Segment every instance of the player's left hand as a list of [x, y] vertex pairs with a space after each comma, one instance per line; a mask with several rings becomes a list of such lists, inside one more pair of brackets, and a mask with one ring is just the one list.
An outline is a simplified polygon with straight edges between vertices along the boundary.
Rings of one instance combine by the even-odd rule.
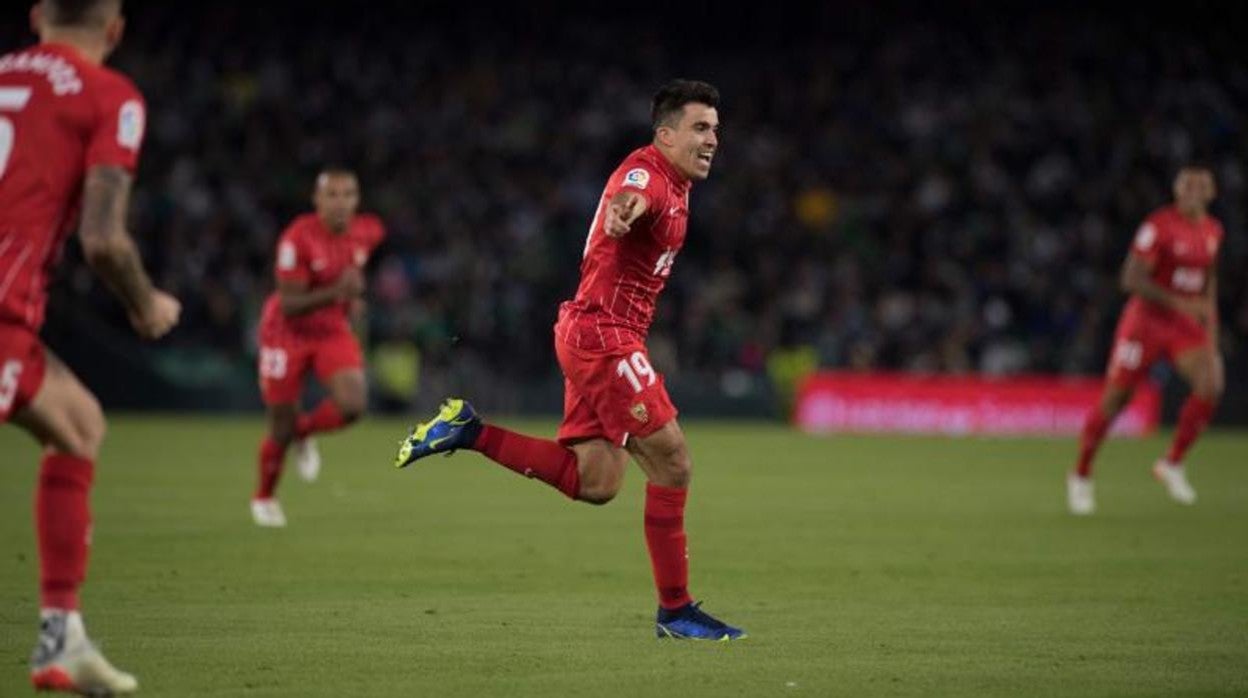
[[130, 313], [130, 321], [136, 332], [145, 339], [153, 340], [161, 337], [170, 331], [177, 323], [180, 317], [181, 304], [173, 295], [157, 289], [153, 289], [146, 304], [141, 308]]

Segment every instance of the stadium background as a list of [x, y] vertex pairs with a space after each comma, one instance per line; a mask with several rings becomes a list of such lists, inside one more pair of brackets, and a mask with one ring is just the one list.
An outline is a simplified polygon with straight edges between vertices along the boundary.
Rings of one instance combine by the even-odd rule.
[[[1069, 517], [1062, 482], [1075, 439], [809, 436], [778, 422], [773, 380], [812, 366], [905, 371], [1098, 374], [1119, 305], [1116, 271], [1139, 219], [1166, 200], [1174, 167], [1191, 156], [1209, 158], [1223, 187], [1216, 208], [1230, 233], [1222, 262], [1223, 341], [1232, 380], [1220, 420], [1246, 423], [1245, 130], [1248, 74], [1241, 38], [1245, 5], [1192, 2], [1162, 8], [955, 2], [924, 9], [903, 2], [580, 8], [570, 17], [550, 5], [268, 2], [179, 3], [127, 0], [131, 31], [115, 60], [148, 95], [152, 119], [134, 202], [134, 228], [160, 281], [187, 303], [184, 326], [155, 347], [134, 341], [119, 308], [77, 259], [76, 244], [56, 286], [46, 337], [102, 396], [110, 418], [93, 497], [93, 550], [84, 604], [91, 631], [113, 662], [139, 675], [144, 696], [536, 696], [935, 696], [1248, 695], [1248, 480], [1242, 476], [1248, 431], [1210, 429], [1191, 459], [1199, 505], [1177, 507], [1147, 475], [1171, 434], [1107, 441], [1097, 467], [1098, 515]], [[444, 390], [462, 390], [513, 430], [553, 435], [559, 388], [548, 337], [556, 302], [572, 290], [590, 212], [607, 170], [646, 135], [647, 98], [671, 75], [702, 76], [723, 88], [724, 141], [711, 180], [695, 190], [691, 234], [664, 300], [652, 343], [683, 410], [696, 472], [687, 520], [694, 589], [710, 610], [751, 631], [744, 644], [679, 646], [652, 640], [653, 589], [640, 526], [644, 479], [634, 470], [616, 502], [602, 509], [564, 501], [469, 452], [401, 471], [391, 468], [395, 442]], [[255, 312], [268, 287], [275, 234], [305, 205], [315, 169], [332, 160], [359, 168], [368, 206], [385, 216], [393, 234], [372, 272], [370, 346], [376, 352], [378, 406], [393, 409], [320, 441], [327, 467], [313, 486], [288, 475], [280, 490], [290, 527], [257, 529], [248, 508], [262, 430], [252, 369]], [[27, 695], [38, 569], [31, 509], [39, 447], [17, 428], [0, 430], [0, 696]], [[28, 43], [24, 2], [0, 8], [3, 47]], [[412, 356], [420, 356], [420, 389], [383, 399], [385, 385], [409, 381]], [[770, 416], [771, 420], [696, 419], [726, 413]]]
[[[312, 177], [322, 163], [345, 163], [360, 171], [366, 208], [384, 216], [391, 235], [372, 265], [368, 334], [377, 408], [424, 409], [450, 391], [468, 394], [489, 411], [557, 412], [560, 386], [548, 335], [557, 304], [575, 288], [580, 250], [604, 177], [624, 153], [648, 138], [648, 97], [670, 76], [702, 77], [721, 87], [724, 133], [714, 173], [694, 194], [691, 234], [659, 311], [650, 346], [686, 414], [778, 415], [794, 376], [816, 367], [912, 372], [1099, 374], [1123, 296], [1115, 276], [1135, 227], [1150, 210], [1167, 202], [1174, 168], [1196, 157], [1213, 166], [1221, 192], [1214, 209], [1229, 231], [1221, 263], [1222, 342], [1230, 374], [1222, 422], [1248, 422], [1248, 276], [1248, 207], [1248, 66], [1237, 30], [1248, 13], [1235, 3], [1187, 3], [1181, 8], [1121, 11], [1069, 4], [955, 3], [921, 11], [902, 3], [725, 8], [705, 2], [658, 15], [629, 6], [568, 11], [552, 5], [478, 8], [449, 4], [268, 2], [192, 4], [128, 2], [129, 32], [113, 63], [132, 76], [149, 100], [151, 118], [133, 209], [133, 228], [157, 280], [185, 303], [184, 324], [155, 348], [133, 340], [119, 307], [75, 257], [56, 286], [46, 336], [113, 408], [258, 408], [254, 371], [256, 311], [270, 289], [275, 235], [306, 206]], [[23, 9], [7, 10], [3, 46], [28, 42]], [[1173, 413], [1180, 384], [1170, 381], [1166, 411]]]

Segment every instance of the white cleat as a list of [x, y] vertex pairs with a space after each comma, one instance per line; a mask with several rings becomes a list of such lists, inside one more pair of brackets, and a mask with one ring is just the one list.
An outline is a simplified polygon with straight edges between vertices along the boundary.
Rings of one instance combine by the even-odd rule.
[[1071, 514], [1079, 516], [1092, 515], [1095, 511], [1094, 485], [1091, 479], [1082, 477], [1072, 471], [1067, 476], [1068, 507]]
[[1184, 467], [1180, 464], [1175, 464], [1163, 459], [1156, 462], [1152, 470], [1154, 477], [1164, 485], [1170, 497], [1177, 502], [1186, 505], [1195, 504], [1197, 497], [1196, 493], [1186, 479]]
[[109, 696], [133, 693], [139, 687], [136, 677], [115, 668], [87, 638], [81, 616], [77, 611], [45, 610], [41, 621], [39, 641], [32, 658], [31, 680], [35, 689], [41, 691], [60, 691], [92, 696]]
[[286, 519], [279, 501], [275, 499], [251, 499], [251, 511], [255, 524], [262, 527], [286, 527]]
[[321, 466], [321, 457], [315, 441], [310, 437], [306, 437], [293, 443], [296, 470], [301, 478], [307, 482], [316, 482]]

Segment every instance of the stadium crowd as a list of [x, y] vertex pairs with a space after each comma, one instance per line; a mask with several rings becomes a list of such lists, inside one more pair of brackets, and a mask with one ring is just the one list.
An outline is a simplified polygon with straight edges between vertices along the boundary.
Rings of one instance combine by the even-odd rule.
[[[1222, 342], [1230, 362], [1243, 357], [1248, 318], [1247, 252], [1248, 63], [1236, 54], [1230, 26], [1162, 33], [1112, 17], [1051, 12], [1015, 22], [938, 17], [841, 22], [827, 9], [807, 28], [763, 25], [750, 46], [722, 39], [691, 50], [678, 32], [623, 39], [593, 16], [551, 23], [453, 13], [426, 24], [415, 9], [362, 13], [299, 9], [135, 3], [128, 39], [116, 60], [148, 96], [151, 118], [136, 198], [134, 228], [160, 284], [180, 295], [187, 307], [174, 343], [212, 346], [242, 362], [252, 360], [257, 307], [271, 288], [272, 247], [285, 222], [306, 208], [314, 172], [324, 163], [345, 163], [360, 172], [366, 209], [380, 213], [390, 229], [371, 276], [369, 338], [414, 342], [428, 371], [452, 365], [484, 385], [555, 375], [549, 331], [559, 302], [574, 290], [582, 246], [605, 176], [624, 153], [647, 140], [649, 96], [661, 81], [676, 75], [707, 79], [721, 88], [722, 147], [710, 181], [694, 189], [689, 240], [677, 263], [651, 338], [656, 361], [669, 372], [766, 374], [770, 359], [795, 352], [822, 366], [924, 371], [1100, 373], [1122, 296], [1115, 275], [1142, 217], [1169, 200], [1170, 179], [1179, 165], [1195, 158], [1212, 165], [1221, 191], [1214, 209], [1229, 231], [1221, 265]], [[70, 272], [70, 288], [84, 300], [98, 298], [88, 274]]]

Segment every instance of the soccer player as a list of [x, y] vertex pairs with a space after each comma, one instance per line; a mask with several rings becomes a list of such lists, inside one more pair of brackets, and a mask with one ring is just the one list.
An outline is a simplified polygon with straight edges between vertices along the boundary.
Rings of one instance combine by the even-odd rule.
[[[259, 447], [259, 482], [250, 504], [254, 522], [259, 526], [282, 527], [287, 521], [275, 493], [287, 449], [294, 442], [298, 472], [308, 481], [316, 479], [321, 461], [310, 435], [340, 428], [357, 420], [366, 407], [367, 395], [361, 348], [350, 327], [349, 314], [353, 306], [360, 307], [365, 286], [363, 267], [384, 236], [384, 227], [375, 215], [357, 213], [361, 193], [356, 175], [348, 169], [328, 168], [318, 174], [312, 198], [315, 213], [301, 215], [291, 222], [279, 239], [276, 258], [277, 290], [266, 299], [260, 322], [259, 382], [268, 417], [268, 432]], [[298, 414], [303, 380], [313, 373], [329, 393], [310, 413]]]
[[1121, 273], [1121, 286], [1130, 296], [1119, 321], [1107, 370], [1107, 381], [1099, 405], [1090, 412], [1082, 431], [1077, 465], [1067, 478], [1068, 506], [1073, 515], [1089, 515], [1096, 509], [1091, 474], [1093, 456], [1114, 419], [1129, 400], [1135, 386], [1159, 357], [1170, 361], [1192, 390], [1181, 410], [1177, 429], [1168, 453], [1154, 464], [1152, 473], [1176, 502], [1190, 505], [1196, 501], [1196, 493], [1187, 481], [1183, 464], [1185, 454], [1209, 422], [1224, 388], [1224, 363], [1218, 348], [1218, 320], [1216, 306], [1216, 258], [1223, 236], [1222, 225], [1207, 210], [1216, 193], [1212, 172], [1204, 167], [1189, 166], [1180, 170], [1173, 184], [1174, 204], [1153, 212], [1139, 228]]
[[632, 152], [610, 176], [590, 227], [581, 266], [581, 279], [575, 298], [562, 304], [553, 334], [556, 353], [565, 381], [564, 418], [555, 441], [532, 438], [483, 422], [467, 401], [449, 398], [435, 418], [415, 428], [400, 448], [395, 465], [402, 467], [431, 454], [471, 448], [516, 473], [539, 479], [573, 499], [593, 504], [607, 504], [619, 491], [630, 455], [647, 475], [644, 529], [659, 599], [656, 628], [659, 637], [722, 640], [745, 637], [745, 633], [710, 616], [689, 595], [684, 511], [692, 467], [688, 448], [660, 374], [650, 364], [645, 342], [657, 300], [686, 237], [690, 185], [708, 177], [718, 144], [718, 90], [704, 82], [676, 80], [664, 85], [654, 97], [652, 108], [653, 143]]
[[41, 43], [0, 57], [0, 422], [12, 421], [30, 433], [43, 448], [35, 502], [35, 523], [40, 564], [41, 624], [31, 667], [31, 681], [37, 689], [97, 693], [128, 693], [138, 688], [136, 678], [113, 667], [88, 639], [79, 609], [79, 589], [84, 580], [91, 534], [89, 500], [96, 460], [105, 430], [105, 419], [95, 395], [39, 340], [47, 298], [47, 287], [75, 221], [86, 261], [125, 305], [134, 328], [142, 338], [157, 339], [177, 324], [180, 302], [153, 287], [125, 225], [130, 192], [144, 131], [145, 103], [129, 79], [102, 64], [121, 39], [124, 26], [120, 0], [43, 0], [32, 7], [29, 17]]

